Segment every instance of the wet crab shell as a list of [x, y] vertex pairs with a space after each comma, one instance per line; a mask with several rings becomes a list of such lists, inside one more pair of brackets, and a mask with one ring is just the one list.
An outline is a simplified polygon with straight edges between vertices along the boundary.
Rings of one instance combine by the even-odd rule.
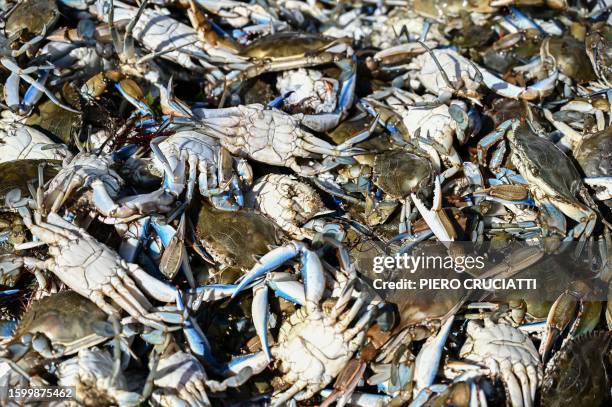
[[26, 30], [33, 35], [37, 35], [42, 33], [44, 27], [48, 29], [55, 24], [60, 14], [55, 0], [26, 0], [18, 5], [6, 20], [5, 27], [6, 32], [9, 36], [18, 33], [22, 30]]
[[289, 57], [321, 49], [337, 40], [332, 37], [328, 37], [320, 35], [292, 32], [282, 32], [277, 34], [267, 36], [260, 39], [245, 47], [241, 53], [242, 56], [250, 57], [255, 59], [270, 58], [278, 58]]
[[200, 210], [196, 232], [196, 237], [216, 262], [220, 263], [221, 268], [230, 267], [241, 269], [248, 269], [255, 264], [254, 255], [262, 255], [269, 251], [268, 246], [279, 244], [279, 230], [271, 220], [251, 209], [243, 209], [234, 212], [218, 210], [205, 202]]
[[580, 165], [584, 173], [588, 177], [607, 177], [612, 176], [612, 127], [609, 127], [600, 132], [587, 136], [574, 153], [576, 159]]
[[95, 345], [108, 339], [96, 334], [96, 324], [107, 321], [107, 315], [92, 302], [73, 291], [62, 291], [32, 303], [20, 321], [13, 336], [17, 340], [27, 333], [43, 333], [54, 343], [66, 346], [66, 355], [76, 353], [80, 348]]
[[433, 171], [432, 165], [428, 160], [417, 155], [399, 150], [394, 150], [376, 156], [374, 167], [375, 183], [386, 193], [394, 197], [401, 198], [417, 192], [431, 184]]
[[612, 337], [611, 332], [594, 332], [582, 335], [567, 342], [553, 357], [547, 365], [542, 386], [541, 403], [542, 407], [565, 405], [580, 407], [603, 405], [611, 385], [610, 380], [607, 374], [604, 359], [609, 350]]
[[583, 184], [580, 174], [568, 157], [550, 141], [536, 135], [525, 125], [520, 125], [514, 132], [514, 136], [511, 141], [513, 148], [512, 161], [524, 177], [523, 169], [539, 180], [538, 184], [549, 196], [559, 195], [573, 202]]
[[554, 57], [555, 64], [562, 73], [575, 80], [580, 83], [590, 82], [596, 79], [596, 76], [585, 49], [584, 42], [581, 42], [569, 36], [558, 38], [547, 38], [543, 43], [541, 52], [544, 57], [549, 56]]

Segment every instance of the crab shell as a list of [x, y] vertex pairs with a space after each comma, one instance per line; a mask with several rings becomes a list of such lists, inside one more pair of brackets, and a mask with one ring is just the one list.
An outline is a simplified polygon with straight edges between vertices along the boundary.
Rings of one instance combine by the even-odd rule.
[[585, 189], [579, 172], [566, 155], [550, 141], [537, 136], [525, 125], [518, 125], [508, 136], [512, 150], [511, 160], [521, 174], [529, 183], [535, 198], [547, 198], [554, 202], [561, 210], [573, 219], [581, 222], [596, 215], [593, 211], [578, 201], [576, 197]]
[[196, 232], [196, 236], [206, 250], [222, 268], [230, 267], [240, 269], [249, 269], [256, 263], [252, 256], [265, 254], [268, 250], [268, 245], [274, 245], [279, 244], [279, 231], [274, 223], [264, 216], [251, 209], [243, 209], [233, 212], [219, 210], [204, 202], [199, 214]]
[[568, 341], [553, 357], [547, 365], [542, 387], [541, 405], [545, 407], [549, 406], [568, 405], [577, 407], [603, 405], [611, 385], [610, 380], [607, 375], [604, 359], [610, 348], [612, 334], [608, 332], [595, 332], [582, 335]]
[[0, 131], [0, 163], [7, 162], [13, 160], [29, 159], [50, 160], [62, 160], [63, 156], [58, 149], [48, 148], [56, 144], [44, 134], [32, 127], [16, 123], [13, 124], [2, 124]]
[[66, 347], [65, 355], [73, 354], [82, 349], [104, 342], [107, 338], [96, 334], [96, 325], [107, 321], [108, 316], [91, 301], [73, 291], [62, 291], [34, 302], [24, 314], [13, 336], [15, 342], [25, 334], [44, 333], [53, 344], [60, 344]]
[[407, 196], [411, 193], [417, 193], [431, 184], [433, 169], [430, 161], [414, 154], [399, 150], [394, 150], [376, 156], [374, 168], [375, 182], [384, 192], [395, 198], [402, 198]]
[[66, 406], [92, 406], [117, 405], [121, 407], [135, 406], [140, 403], [140, 394], [127, 391], [127, 380], [121, 371], [114, 378], [113, 371], [113, 360], [108, 352], [94, 347], [90, 349], [80, 349], [78, 355], [59, 364], [58, 368], [59, 384], [63, 386], [75, 387], [78, 402], [70, 401]]
[[311, 186], [300, 181], [292, 175], [278, 174], [268, 174], [256, 181], [252, 189], [246, 196], [247, 206], [258, 210], [273, 220], [284, 230], [289, 233], [295, 238], [302, 238], [303, 234], [299, 227], [318, 214], [326, 209], [319, 195]]

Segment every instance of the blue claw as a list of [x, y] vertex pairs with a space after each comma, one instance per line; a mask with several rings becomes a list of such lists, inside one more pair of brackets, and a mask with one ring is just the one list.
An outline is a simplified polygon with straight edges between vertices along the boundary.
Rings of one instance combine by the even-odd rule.
[[164, 247], [168, 247], [168, 246], [172, 240], [176, 233], [176, 231], [172, 226], [165, 224], [160, 224], [152, 220], [151, 224], [156, 233], [159, 237]]
[[352, 60], [343, 60], [336, 63], [342, 70], [339, 82], [342, 84], [338, 101], [337, 113], [343, 114], [350, 109], [353, 103], [354, 99], [356, 80], [357, 75], [356, 71], [357, 61], [356, 55], [352, 55]]
[[208, 363], [212, 366], [216, 367], [220, 366], [219, 362], [213, 356], [210, 344], [199, 326], [193, 317], [190, 316], [183, 302], [181, 293], [177, 289], [176, 300], [177, 310], [182, 311], [185, 319], [183, 323], [183, 331], [186, 339], [192, 352], [198, 356], [202, 357]]
[[231, 298], [235, 297], [246, 287], [254, 281], [264, 275], [268, 272], [273, 270], [290, 260], [294, 258], [299, 254], [299, 250], [296, 244], [289, 244], [289, 245], [278, 247], [269, 252], [259, 259], [258, 263], [247, 273], [237, 286], [236, 289]]
[[19, 293], [21, 291], [18, 289], [10, 289], [8, 290], [0, 291], [0, 297], [11, 296]]
[[294, 280], [284, 281], [273, 280], [269, 280], [267, 283], [269, 287], [273, 290], [277, 296], [298, 305], [305, 305], [306, 301], [304, 286], [299, 282]]
[[323, 296], [325, 285], [325, 281], [322, 264], [317, 254], [309, 250], [305, 250], [303, 257], [304, 257], [302, 264], [301, 273], [303, 277], [306, 294], [306, 300], [318, 304]]
[[134, 144], [129, 144], [112, 153], [112, 157], [114, 161], [124, 161], [131, 157], [137, 150], [138, 146]]
[[276, 295], [287, 300], [299, 305], [306, 305], [306, 300], [304, 286], [300, 283], [292, 279], [290, 273], [271, 273], [271, 277], [260, 282], [253, 288], [254, 294], [252, 304], [252, 310], [253, 322], [264, 352], [269, 361], [272, 357], [269, 346], [269, 342], [267, 332], [269, 312], [268, 295], [268, 287], [272, 288]]
[[243, 370], [244, 368], [249, 367], [252, 369], [254, 374], [257, 374], [267, 367], [268, 363], [267, 357], [263, 351], [258, 352], [234, 357], [225, 365], [223, 371], [224, 375], [236, 374]]
[[511, 14], [504, 17], [509, 23], [515, 27], [520, 30], [533, 29], [537, 29], [542, 35], [547, 35], [546, 31], [534, 21], [521, 12], [518, 8], [514, 7], [510, 7]]
[[278, 96], [270, 102], [267, 104], [268, 108], [277, 108], [295, 91], [290, 91]]
[[[38, 103], [38, 102], [42, 97], [44, 93], [40, 89], [32, 85], [28, 87], [23, 99], [22, 104], [25, 108], [24, 110], [29, 111], [30, 108]], [[50, 70], [42, 70], [38, 77], [36, 82], [43, 87], [49, 75]]]
[[147, 104], [137, 99], [124, 90], [120, 83], [115, 83], [115, 87], [128, 102], [138, 109], [139, 113], [143, 115], [149, 116], [153, 116], [153, 113], [150, 108]]
[[212, 284], [198, 287], [188, 291], [189, 294], [193, 294], [197, 297], [199, 301], [210, 302], [219, 300], [225, 298], [230, 297], [235, 291], [237, 286], [233, 284]]
[[252, 304], [252, 314], [254, 326], [261, 343], [262, 348], [266, 355], [266, 356], [270, 362], [272, 358], [269, 346], [269, 343], [267, 333], [269, 310], [268, 299], [268, 289], [264, 281], [254, 288], [254, 294]]
[[302, 266], [300, 270], [303, 277], [306, 294], [306, 300], [312, 303], [318, 304], [323, 295], [325, 287], [325, 281], [322, 264], [317, 254], [309, 249], [302, 242], [293, 242], [287, 245], [279, 247], [274, 249], [262, 257], [259, 261], [244, 277], [238, 285], [232, 297], [233, 298], [241, 292], [248, 285], [268, 272], [273, 270], [290, 260], [300, 255]]

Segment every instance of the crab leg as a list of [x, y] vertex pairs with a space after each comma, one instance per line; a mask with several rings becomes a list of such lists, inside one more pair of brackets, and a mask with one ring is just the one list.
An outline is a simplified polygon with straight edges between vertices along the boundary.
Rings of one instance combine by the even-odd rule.
[[438, 394], [442, 393], [448, 389], [448, 385], [444, 384], [435, 384], [423, 389], [417, 394], [415, 396], [413, 401], [409, 405], [409, 407], [420, 407], [424, 405], [430, 400], [432, 394]]
[[177, 289], [157, 279], [150, 275], [138, 266], [134, 264], [128, 264], [128, 268], [131, 276], [144, 292], [159, 301], [164, 302], [179, 302], [180, 293]]
[[153, 113], [149, 106], [145, 103], [133, 96], [124, 86], [120, 81], [119, 83], [115, 83], [115, 87], [126, 100], [138, 110], [138, 114], [145, 116], [153, 116]]
[[440, 181], [440, 177], [438, 176], [435, 181], [435, 188], [432, 209], [427, 209], [421, 199], [417, 197], [417, 195], [413, 193], [411, 195], [412, 200], [423, 218], [432, 231], [441, 242], [449, 242], [455, 240], [455, 232], [450, 221], [442, 208], [442, 198]]
[[[18, 76], [18, 78], [22, 79], [26, 82], [45, 94], [54, 104], [64, 109], [80, 115], [81, 112], [61, 103], [50, 90], [28, 75], [42, 68], [38, 67], [29, 67], [25, 69], [21, 69], [15, 62], [7, 58], [0, 58], [0, 63], [12, 73]], [[16, 82], [14, 80], [10, 83], [14, 86]], [[51, 69], [50, 67], [42, 69]], [[14, 87], [12, 90], [9, 91], [15, 91]]]
[[261, 351], [255, 353], [238, 356], [233, 358], [226, 366], [226, 374], [232, 373], [236, 374], [240, 372], [247, 367], [251, 368], [252, 374], [258, 374], [262, 372], [268, 365], [268, 360], [265, 352]]
[[135, 26], [142, 15], [147, 5], [149, 0], [143, 0], [138, 9], [135, 15], [126, 28], [123, 43], [123, 54], [129, 61], [133, 58], [135, 53], [134, 44], [133, 31]]
[[[383, 407], [389, 405], [389, 404], [393, 398], [391, 396], [376, 394], [371, 394], [360, 392], [354, 392], [347, 398], [348, 405], [360, 407]], [[324, 398], [328, 397], [332, 394], [332, 390], [328, 389], [325, 389], [320, 392], [320, 395]]]
[[341, 157], [349, 157], [364, 153], [366, 150], [359, 148], [352, 148], [349, 143], [357, 143], [362, 141], [369, 137], [369, 132], [364, 132], [340, 145], [335, 146], [325, 142], [311, 135], [304, 134], [302, 138], [305, 142], [303, 146], [307, 151], [328, 156]]
[[184, 303], [180, 291], [177, 290], [176, 298], [176, 302], [178, 310], [183, 313], [183, 316], [185, 320], [183, 324], [183, 331], [192, 352], [199, 356], [203, 357], [207, 362], [213, 366], [218, 366], [218, 363], [214, 357], [208, 340], [202, 331], [197, 322], [193, 317], [189, 315], [189, 312]]
[[514, 121], [510, 119], [504, 122], [497, 127], [496, 130], [482, 138], [477, 145], [477, 151], [478, 161], [481, 165], [486, 166], [487, 164], [486, 160], [489, 149], [495, 144], [500, 142], [503, 138], [506, 132], [512, 125]]
[[263, 350], [269, 362], [272, 360], [272, 356], [270, 352], [268, 338], [267, 334], [269, 309], [268, 298], [268, 290], [265, 283], [261, 283], [253, 288], [252, 313], [253, 322]]
[[561, 334], [571, 323], [579, 312], [581, 305], [580, 299], [574, 292], [564, 291], [556, 300], [548, 313], [544, 334], [538, 351], [544, 363], [548, 361], [555, 343]]

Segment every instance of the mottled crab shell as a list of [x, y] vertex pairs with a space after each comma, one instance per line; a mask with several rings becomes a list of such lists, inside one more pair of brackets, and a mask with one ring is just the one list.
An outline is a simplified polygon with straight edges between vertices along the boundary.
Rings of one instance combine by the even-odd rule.
[[53, 26], [57, 20], [60, 14], [55, 0], [26, 0], [18, 5], [6, 20], [5, 25], [5, 31], [9, 36], [20, 32], [25, 29], [32, 34], [37, 35], [42, 33], [43, 29]]
[[269, 250], [267, 246], [279, 244], [279, 230], [273, 222], [264, 216], [253, 210], [244, 208], [238, 211], [223, 211], [214, 208], [205, 202], [200, 210], [196, 232], [197, 239], [201, 241], [207, 252], [219, 263], [224, 267], [231, 266], [241, 269], [249, 269], [256, 263], [253, 256], [266, 254]]
[[93, 346], [106, 340], [107, 338], [96, 334], [96, 324], [107, 321], [108, 316], [90, 300], [73, 291], [62, 291], [32, 303], [23, 316], [17, 327], [13, 337], [17, 339], [28, 333], [43, 333], [54, 343], [66, 346], [66, 355], [75, 353], [82, 347]]
[[612, 127], [608, 127], [602, 131], [586, 137], [574, 153], [576, 159], [580, 165], [584, 173], [588, 177], [608, 177], [612, 176]]
[[547, 365], [542, 386], [541, 405], [544, 407], [566, 405], [574, 407], [587, 407], [603, 405], [604, 401], [610, 390], [611, 386], [610, 380], [607, 375], [604, 359], [610, 347], [612, 332], [595, 332], [582, 335], [567, 342], [553, 357]]
[[595, 80], [596, 76], [586, 51], [585, 45], [583, 41], [579, 41], [570, 36], [562, 37], [547, 37], [542, 46], [542, 52], [546, 55], [554, 58], [555, 66], [564, 74], [580, 83], [585, 83]]
[[510, 138], [513, 153], [512, 162], [529, 181], [536, 180], [537, 186], [550, 196], [559, 195], [568, 200], [575, 201], [576, 197], [582, 186], [582, 180], [579, 172], [566, 155], [550, 141], [534, 134], [527, 125], [519, 125], [514, 131]]
[[424, 187], [431, 183], [431, 177], [433, 170], [430, 161], [417, 155], [400, 150], [393, 150], [376, 156], [374, 167], [375, 183], [386, 193], [394, 197], [402, 198], [414, 192], [415, 193]]

